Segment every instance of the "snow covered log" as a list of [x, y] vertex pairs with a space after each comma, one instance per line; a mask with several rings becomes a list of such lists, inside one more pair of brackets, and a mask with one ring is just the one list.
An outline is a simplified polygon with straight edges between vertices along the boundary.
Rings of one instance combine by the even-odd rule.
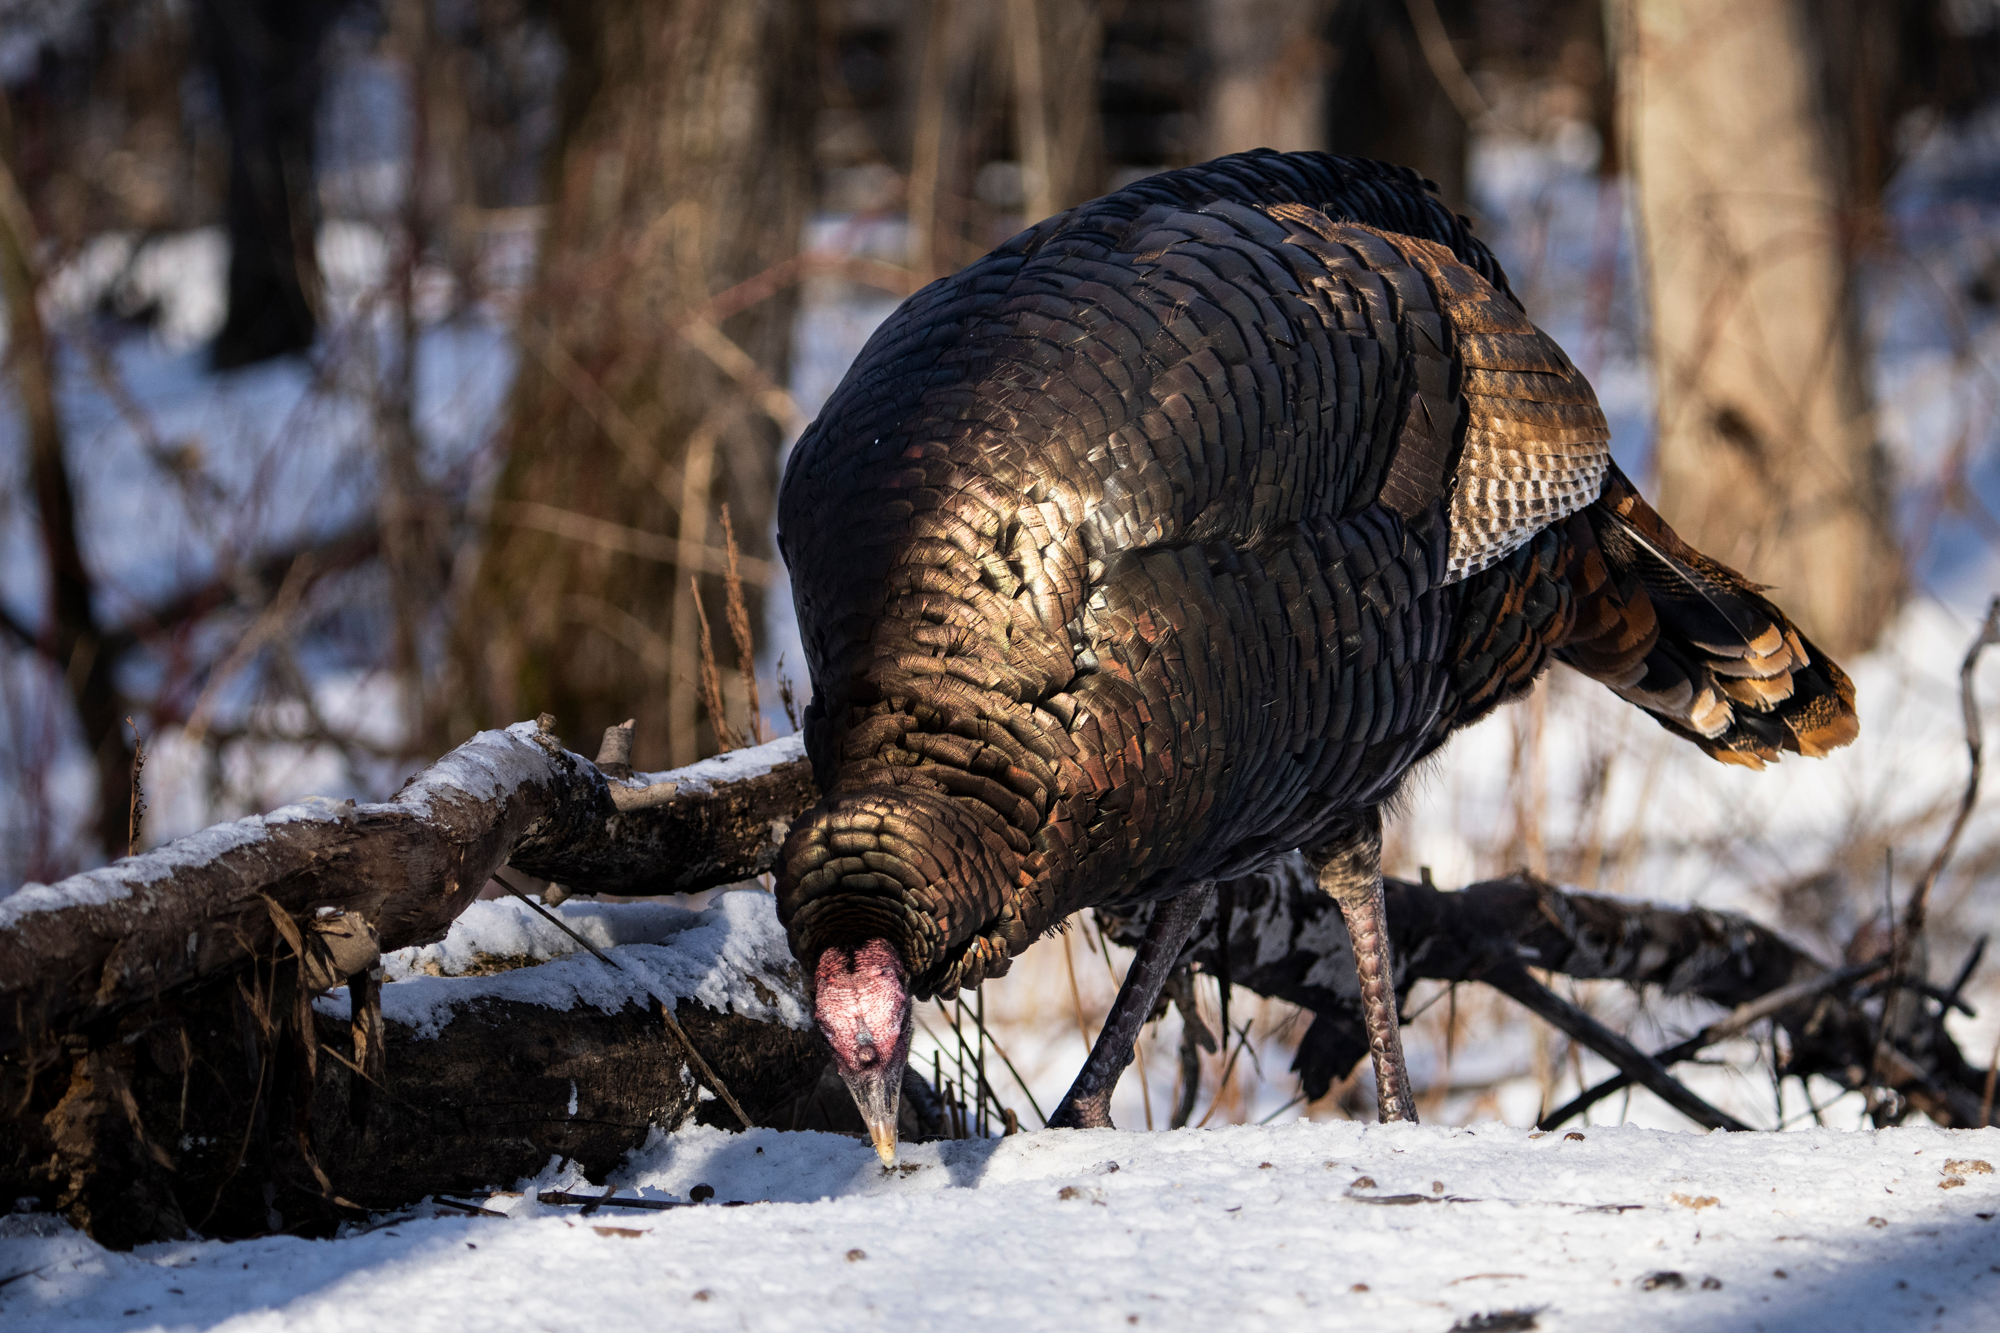
[[[655, 894], [694, 891], [743, 880], [769, 867], [792, 816], [815, 798], [811, 775], [797, 737], [739, 751], [674, 772], [613, 780], [557, 742], [548, 718], [478, 735], [414, 778], [390, 802], [363, 804], [315, 799], [210, 829], [53, 885], [30, 885], [0, 901], [0, 1097], [19, 1099], [22, 1080], [57, 1058], [53, 1046], [66, 1036], [95, 1029], [95, 1046], [123, 1014], [184, 987], [230, 976], [284, 948], [282, 917], [305, 924], [309, 951], [320, 953], [328, 984], [373, 962], [373, 953], [437, 940], [498, 868], [509, 864], [577, 891]], [[312, 925], [339, 912], [350, 920], [342, 948], [328, 943]], [[354, 921], [366, 921], [366, 938], [351, 938]]]
[[[526, 906], [510, 899], [475, 903], [439, 944], [385, 956], [377, 1035], [356, 1040], [353, 998], [345, 987], [310, 1000], [311, 1042], [298, 1042], [283, 1021], [297, 1014], [286, 967], [260, 968], [248, 987], [187, 996], [123, 1041], [79, 1059], [59, 1102], [38, 1120], [0, 1124], [0, 1192], [63, 1211], [102, 1243], [118, 1247], [181, 1236], [190, 1226], [208, 1235], [315, 1232], [435, 1195], [500, 1187], [564, 1158], [598, 1179], [658, 1129], [670, 1131], [697, 1118], [736, 1129], [734, 1114], [703, 1091], [711, 1078], [726, 1088], [756, 1124], [860, 1129], [843, 1088], [818, 1096], [829, 1057], [801, 999], [801, 983], [767, 893], [726, 892], [703, 912], [662, 904], [567, 904], [561, 919], [611, 961], [592, 956]], [[368, 1059], [371, 1039], [387, 1060]], [[660, 1015], [671, 1004], [677, 1032]]]

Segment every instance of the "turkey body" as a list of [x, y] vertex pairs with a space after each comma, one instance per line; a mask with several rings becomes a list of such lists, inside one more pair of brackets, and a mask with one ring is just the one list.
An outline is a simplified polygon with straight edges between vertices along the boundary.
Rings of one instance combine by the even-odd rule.
[[909, 299], [876, 333], [789, 461], [780, 496], [780, 547], [790, 570], [813, 686], [805, 737], [824, 799], [789, 835], [779, 873], [780, 913], [809, 976], [824, 953], [885, 940], [904, 964], [911, 995], [944, 995], [1005, 971], [1010, 958], [1080, 908], [1162, 898], [1351, 832], [1449, 735], [1527, 688], [1553, 657], [1594, 675], [1719, 758], [1757, 764], [1785, 749], [1814, 755], [1853, 736], [1852, 687], [1750, 584], [1681, 544], [1610, 463], [1607, 428], [1587, 382], [1521, 312], [1495, 259], [1411, 172], [1377, 163], [1260, 151], [1160, 175], [1044, 222]]

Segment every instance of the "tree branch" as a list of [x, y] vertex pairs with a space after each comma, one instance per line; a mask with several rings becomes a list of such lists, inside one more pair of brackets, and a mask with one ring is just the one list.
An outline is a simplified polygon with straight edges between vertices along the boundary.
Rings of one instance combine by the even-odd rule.
[[1630, 1079], [1640, 1083], [1685, 1115], [1708, 1128], [1742, 1132], [1750, 1127], [1705, 1102], [1670, 1075], [1664, 1065], [1588, 1014], [1535, 980], [1517, 960], [1501, 954], [1479, 971], [1478, 977], [1617, 1067]]

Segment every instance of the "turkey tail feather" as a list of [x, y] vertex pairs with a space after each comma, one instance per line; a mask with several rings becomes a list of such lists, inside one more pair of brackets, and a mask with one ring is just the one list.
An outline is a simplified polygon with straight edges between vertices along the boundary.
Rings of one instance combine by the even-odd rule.
[[1556, 656], [1648, 712], [1719, 760], [1759, 768], [1788, 751], [1816, 758], [1854, 739], [1858, 731], [1852, 682], [1763, 595], [1760, 587], [1681, 541], [1614, 465], [1598, 500], [1568, 520], [1569, 536], [1584, 558], [1570, 562], [1577, 617]]

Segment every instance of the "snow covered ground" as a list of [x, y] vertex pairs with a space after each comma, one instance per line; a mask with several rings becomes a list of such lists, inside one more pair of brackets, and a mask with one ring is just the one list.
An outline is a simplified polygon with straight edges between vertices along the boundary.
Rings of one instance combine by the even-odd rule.
[[485, 1200], [504, 1220], [423, 1207], [333, 1241], [172, 1242], [115, 1255], [44, 1217], [0, 1219], [0, 1279], [0, 1323], [11, 1329], [489, 1329], [623, 1329], [1126, 1328], [1505, 1330], [2000, 1330], [2000, 1130], [1725, 1136], [1614, 1127], [1542, 1136], [1488, 1122], [1467, 1128], [1300, 1124], [1172, 1132], [1057, 1131], [906, 1147], [895, 1170], [881, 1168], [864, 1142], [829, 1135], [696, 1129], [657, 1138], [611, 1177], [622, 1195], [677, 1200], [708, 1184], [711, 1205], [662, 1213], [540, 1205], [537, 1189], [595, 1189], [554, 1166], [514, 1195]]

